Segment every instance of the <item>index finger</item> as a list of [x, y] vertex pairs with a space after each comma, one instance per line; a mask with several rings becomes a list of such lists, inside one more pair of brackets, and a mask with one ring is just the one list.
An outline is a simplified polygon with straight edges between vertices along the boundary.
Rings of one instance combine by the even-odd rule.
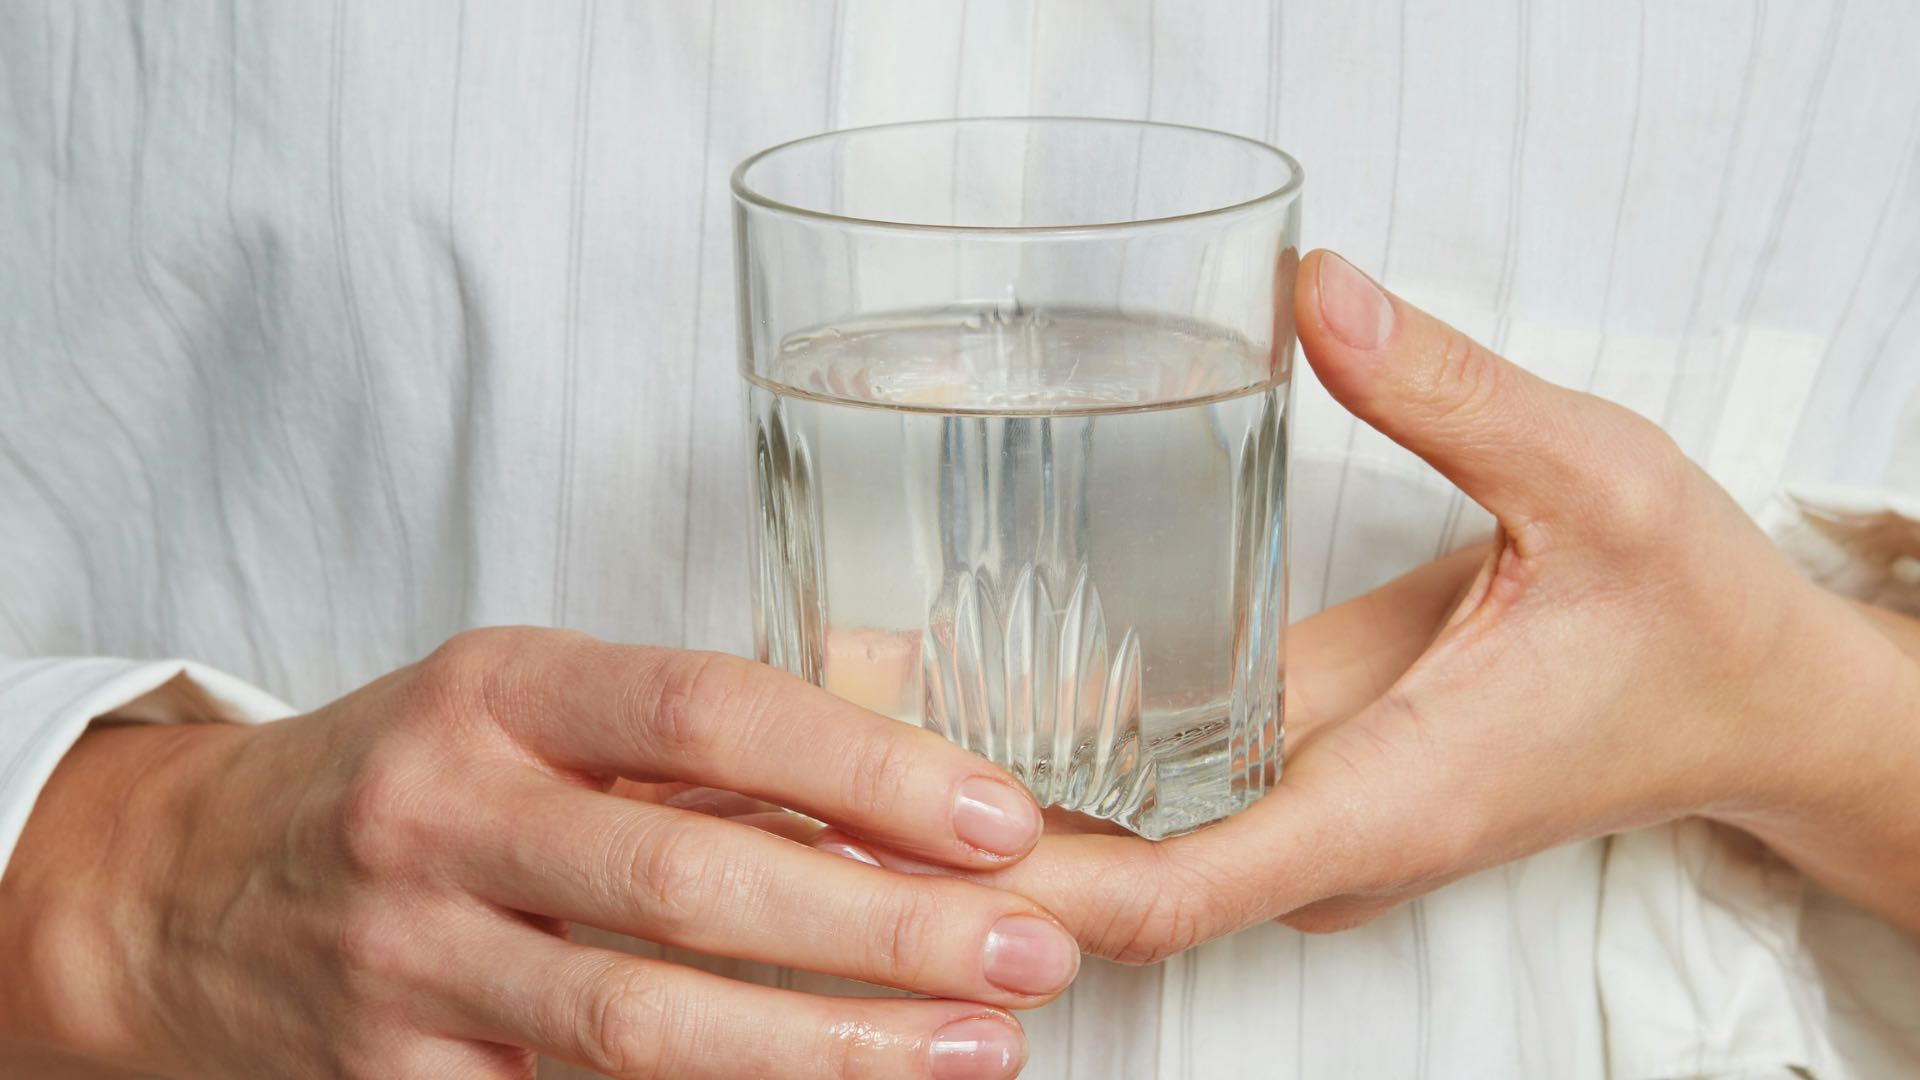
[[[1327, 897], [1365, 892], [1402, 866], [1380, 841], [1405, 825], [1373, 788], [1343, 769], [1323, 767], [1283, 775], [1278, 785], [1248, 810], [1197, 831], [1161, 841], [1097, 831], [1048, 832], [1030, 854], [1016, 864], [988, 871], [960, 873], [968, 880], [1024, 896], [1044, 908], [1073, 933], [1086, 953], [1125, 963], [1155, 963], [1211, 939], [1297, 910]], [[900, 873], [955, 873], [882, 848], [862, 848], [845, 854]], [[830, 829], [813, 844], [837, 851], [845, 843]]]
[[1042, 820], [1033, 799], [1018, 782], [990, 762], [928, 731], [859, 708], [787, 674], [726, 654], [612, 645], [579, 635], [515, 631], [510, 650], [482, 641], [471, 646], [489, 666], [490, 709], [515, 738], [545, 760], [564, 769], [634, 778], [668, 778], [736, 791], [801, 811], [865, 838], [947, 865], [982, 868], [1004, 864], [1027, 854], [1038, 838]]
[[1285, 733], [1288, 758], [1297, 757], [1318, 732], [1353, 715], [1383, 695], [1427, 649], [1465, 593], [1477, 568], [1488, 560], [1487, 545], [1476, 544], [1423, 565], [1373, 590], [1295, 623], [1288, 628]]

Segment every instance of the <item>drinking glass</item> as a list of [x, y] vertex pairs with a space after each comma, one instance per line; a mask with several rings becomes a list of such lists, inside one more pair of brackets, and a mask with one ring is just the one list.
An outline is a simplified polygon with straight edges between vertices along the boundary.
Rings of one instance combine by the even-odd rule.
[[938, 120], [844, 130], [792, 141], [747, 158], [733, 175], [741, 360], [748, 395], [754, 506], [751, 538], [758, 656], [867, 709], [932, 729], [1008, 768], [1042, 802], [1110, 820], [1151, 839], [1188, 831], [1244, 808], [1272, 785], [1280, 770], [1286, 573], [1286, 455], [1301, 168], [1284, 152], [1248, 138], [1179, 125], [1105, 119], [1039, 117]]

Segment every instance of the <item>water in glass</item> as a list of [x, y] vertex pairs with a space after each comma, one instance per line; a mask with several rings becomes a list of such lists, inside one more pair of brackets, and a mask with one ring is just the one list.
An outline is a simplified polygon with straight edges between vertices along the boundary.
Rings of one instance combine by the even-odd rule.
[[960, 304], [939, 310], [887, 314], [788, 336], [749, 388], [755, 499], [756, 628], [761, 657], [868, 709], [933, 729], [1005, 766], [1043, 802], [1115, 821], [1150, 839], [1174, 835], [1228, 816], [1263, 794], [1280, 761], [1285, 572], [1286, 359], [1227, 331], [1179, 318]]

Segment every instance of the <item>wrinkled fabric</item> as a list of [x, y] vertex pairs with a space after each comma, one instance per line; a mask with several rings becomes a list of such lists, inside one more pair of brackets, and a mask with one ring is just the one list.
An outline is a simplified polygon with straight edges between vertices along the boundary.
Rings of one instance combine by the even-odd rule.
[[[1536, 373], [1619, 401], [1659, 421], [1822, 581], [1891, 604], [1920, 549], [1894, 520], [1920, 493], [1920, 10], [1899, 0], [1781, 4], [1719, 0], [1685, 4], [1056, 0], [717, 2], [630, 0], [254, 3], [25, 0], [0, 6], [0, 654], [0, 851], [10, 846], [46, 776], [89, 719], [129, 704], [150, 720], [265, 719], [321, 704], [476, 624], [564, 624], [616, 640], [749, 651], [742, 393], [736, 372], [726, 172], [753, 149], [834, 126], [954, 114], [1081, 113], [1193, 122], [1278, 142], [1306, 163], [1305, 232]], [[1150, 969], [1090, 963], [1069, 995], [1025, 1018], [1039, 1080], [1415, 1077], [1885, 1076], [1920, 1072], [1920, 1006], [1911, 939], [1815, 889], [1739, 834], [1688, 823], [1548, 852], [1456, 883], [1358, 930], [1321, 938], [1263, 925]], [[1292, 613], [1303, 616], [1489, 534], [1489, 519], [1421, 463], [1339, 410], [1301, 365], [1292, 478]], [[846, 992], [847, 983], [710, 958], [690, 962], [760, 982]]]

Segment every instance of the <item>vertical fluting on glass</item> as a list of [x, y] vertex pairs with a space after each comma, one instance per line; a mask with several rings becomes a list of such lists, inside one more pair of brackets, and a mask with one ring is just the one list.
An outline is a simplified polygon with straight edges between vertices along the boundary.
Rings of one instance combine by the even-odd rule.
[[752, 546], [757, 598], [756, 637], [759, 652], [766, 662], [819, 685], [824, 674], [824, 616], [817, 545], [820, 534], [814, 474], [806, 443], [789, 430], [783, 405], [775, 403], [752, 423], [756, 522]]

